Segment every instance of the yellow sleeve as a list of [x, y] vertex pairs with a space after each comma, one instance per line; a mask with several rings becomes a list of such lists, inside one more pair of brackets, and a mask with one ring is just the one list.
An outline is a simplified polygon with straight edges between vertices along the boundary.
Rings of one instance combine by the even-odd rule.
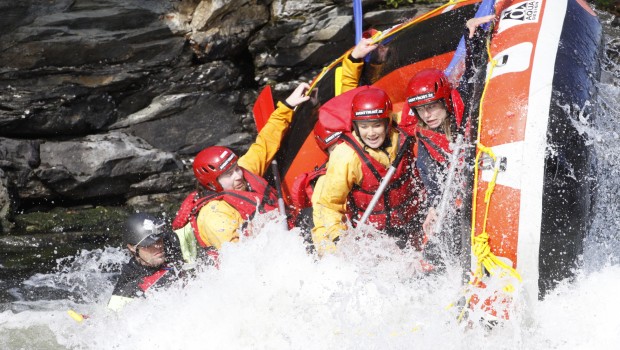
[[320, 196], [318, 195], [323, 192], [322, 191], [324, 182], [325, 175], [321, 175], [317, 180], [315, 183], [314, 189], [312, 194], [311, 201], [312, 205], [316, 204], [318, 201]]
[[263, 176], [272, 160], [280, 147], [281, 141], [291, 122], [293, 115], [293, 110], [289, 108], [281, 102], [278, 102], [277, 108], [270, 116], [268, 121], [259, 133], [255, 141], [250, 147], [246, 154], [241, 157], [238, 162], [239, 166], [259, 176]]
[[351, 61], [349, 54], [342, 62], [342, 70], [341, 93], [343, 93], [352, 90], [358, 87], [359, 81], [362, 71], [364, 65], [364, 61], [362, 60], [358, 63]]
[[361, 163], [355, 151], [345, 144], [339, 144], [330, 155], [329, 166], [326, 173], [322, 178], [322, 184], [316, 187], [312, 197], [313, 205], [313, 218], [315, 226], [312, 231], [312, 236], [313, 242], [320, 255], [328, 251], [332, 251], [335, 247], [333, 241], [341, 235], [339, 234], [347, 228], [345, 215], [347, 198], [354, 185], [361, 183], [362, 177], [362, 170]]
[[197, 219], [198, 230], [201, 238], [205, 243], [209, 244], [219, 250], [224, 242], [237, 242], [239, 239], [239, 231], [244, 221], [239, 212], [229, 204], [222, 200], [216, 200], [208, 203], [200, 210]]

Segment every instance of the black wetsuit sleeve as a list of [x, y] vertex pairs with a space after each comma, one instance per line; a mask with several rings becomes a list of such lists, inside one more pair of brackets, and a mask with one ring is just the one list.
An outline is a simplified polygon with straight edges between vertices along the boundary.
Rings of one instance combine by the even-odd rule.
[[[465, 109], [462, 122], [465, 126], [472, 115], [477, 115], [478, 106], [484, 86], [484, 80], [486, 73], [486, 67], [488, 60], [488, 56], [486, 46], [487, 39], [490, 34], [490, 30], [483, 29], [483, 26], [478, 26], [473, 37], [469, 39], [469, 30], [465, 29], [464, 34], [466, 46], [465, 70], [461, 78], [457, 89], [463, 101]], [[478, 120], [472, 120], [474, 126]]]
[[430, 206], [436, 206], [440, 196], [441, 192], [442, 179], [441, 176], [444, 172], [445, 168], [441, 163], [434, 160], [423, 145], [418, 148], [418, 156], [416, 160], [416, 165], [418, 168], [422, 181], [427, 192], [427, 201]]
[[164, 249], [166, 260], [169, 265], [182, 266], [184, 262], [179, 240], [178, 235], [171, 231], [166, 231], [163, 236], [164, 242]]

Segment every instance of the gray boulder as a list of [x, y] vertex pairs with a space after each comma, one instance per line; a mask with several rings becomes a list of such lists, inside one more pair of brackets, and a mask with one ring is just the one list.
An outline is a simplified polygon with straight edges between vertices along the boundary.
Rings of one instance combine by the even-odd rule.
[[131, 185], [144, 179], [153, 174], [169, 171], [182, 170], [182, 164], [173, 154], [155, 149], [150, 145], [141, 139], [121, 132], [113, 132], [106, 135], [91, 135], [79, 140], [42, 143], [40, 149], [41, 165], [33, 171], [43, 184], [61, 196], [79, 199], [116, 196], [123, 195], [128, 192]]

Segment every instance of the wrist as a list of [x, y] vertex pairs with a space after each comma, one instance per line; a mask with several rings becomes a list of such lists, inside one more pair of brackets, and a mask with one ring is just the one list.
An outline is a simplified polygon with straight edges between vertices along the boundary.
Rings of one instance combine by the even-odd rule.
[[348, 57], [349, 60], [354, 63], [361, 63], [363, 60], [363, 58], [355, 58], [353, 55], [353, 53], [350, 53]]
[[288, 108], [292, 110], [295, 108], [286, 100], [280, 102]]

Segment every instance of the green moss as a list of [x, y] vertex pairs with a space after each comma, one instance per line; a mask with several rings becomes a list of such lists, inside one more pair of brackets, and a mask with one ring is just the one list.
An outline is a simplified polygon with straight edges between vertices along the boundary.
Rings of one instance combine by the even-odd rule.
[[19, 215], [15, 217], [15, 229], [10, 233], [15, 234], [27, 234], [42, 233], [65, 232], [77, 231], [90, 232], [105, 230], [117, 230], [130, 212], [128, 209], [120, 207], [95, 207], [93, 208], [55, 208], [48, 212], [36, 212]]
[[597, 9], [607, 11], [615, 15], [620, 15], [620, 1], [616, 0], [589, 0], [589, 2], [594, 3]]

